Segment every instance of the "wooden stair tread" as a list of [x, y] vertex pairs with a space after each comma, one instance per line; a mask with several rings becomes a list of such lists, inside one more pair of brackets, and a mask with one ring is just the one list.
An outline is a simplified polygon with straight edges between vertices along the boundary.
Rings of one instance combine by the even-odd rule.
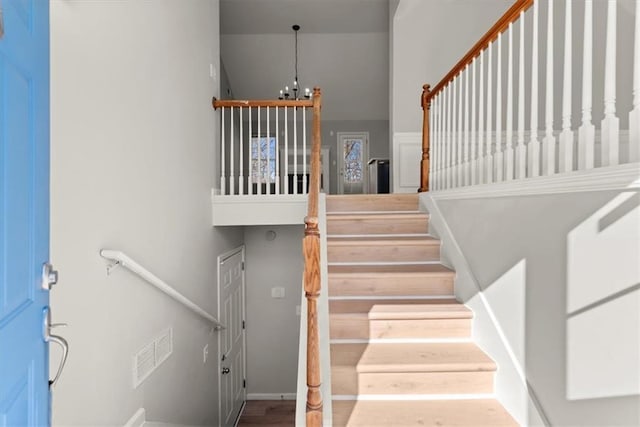
[[497, 400], [493, 399], [471, 399], [467, 400], [436, 400], [422, 401], [418, 400], [392, 401], [355, 401], [333, 400], [332, 405], [333, 426], [365, 426], [369, 427], [378, 426], [398, 427], [421, 426], [474, 426], [478, 427], [489, 426], [514, 426], [518, 425]]
[[460, 342], [458, 343], [396, 343], [374, 344], [370, 343], [354, 344], [331, 344], [331, 367], [356, 368], [357, 372], [423, 372], [496, 371], [496, 364], [476, 345], [469, 342]]
[[418, 244], [429, 245], [440, 245], [440, 240], [436, 239], [431, 236], [414, 236], [410, 235], [406, 236], [365, 235], [353, 236], [346, 236], [334, 235], [327, 238], [328, 245], [340, 245], [344, 246], [363, 245], [376, 245], [380, 246], [387, 245], [414, 245]]
[[327, 195], [327, 211], [332, 212], [347, 211], [356, 209], [365, 210], [373, 210], [377, 211], [394, 210], [418, 209], [418, 193], [414, 194], [384, 194], [338, 195]]
[[417, 300], [335, 300], [329, 302], [329, 309], [331, 317], [339, 315], [347, 317], [365, 316], [369, 319], [447, 319], [472, 318], [472, 312], [462, 304], [445, 300], [443, 302], [433, 303]]
[[361, 277], [365, 277], [373, 275], [386, 275], [390, 276], [403, 275], [422, 275], [426, 274], [448, 276], [454, 276], [455, 272], [439, 263], [431, 263], [427, 264], [374, 264], [364, 265], [360, 264], [348, 265], [329, 265], [328, 270], [329, 276], [348, 275], [356, 275]]
[[342, 221], [349, 220], [355, 220], [382, 219], [388, 220], [405, 219], [411, 218], [412, 219], [428, 219], [429, 215], [427, 213], [418, 211], [387, 212], [381, 211], [362, 211], [358, 212], [350, 211], [351, 212], [327, 213], [327, 221], [338, 220]]

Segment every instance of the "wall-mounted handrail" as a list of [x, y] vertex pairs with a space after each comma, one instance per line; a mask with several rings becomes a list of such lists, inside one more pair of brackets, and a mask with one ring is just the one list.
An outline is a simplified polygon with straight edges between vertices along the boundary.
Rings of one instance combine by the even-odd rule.
[[102, 257], [126, 268], [140, 277], [176, 301], [180, 303], [192, 311], [214, 324], [214, 329], [219, 330], [227, 328], [222, 324], [213, 316], [170, 286], [124, 253], [116, 250], [103, 249], [99, 252]]
[[321, 383], [317, 300], [320, 294], [321, 283], [320, 266], [320, 235], [318, 213], [318, 202], [320, 187], [320, 176], [321, 128], [320, 124], [321, 108], [321, 92], [319, 88], [314, 88], [313, 97], [313, 121], [310, 176], [310, 183], [308, 197], [308, 209], [305, 221], [305, 235], [303, 241], [304, 271], [304, 289], [307, 300], [307, 389], [306, 422], [307, 427], [322, 427], [322, 417], [323, 403], [320, 389]]

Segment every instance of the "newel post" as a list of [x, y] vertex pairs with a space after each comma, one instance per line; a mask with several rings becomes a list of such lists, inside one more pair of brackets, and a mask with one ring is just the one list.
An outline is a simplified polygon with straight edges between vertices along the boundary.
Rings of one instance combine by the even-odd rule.
[[424, 84], [421, 99], [421, 104], [423, 111], [422, 147], [421, 169], [420, 184], [419, 192], [425, 192], [429, 190], [429, 166], [430, 159], [429, 155], [430, 147], [430, 125], [429, 121], [431, 100], [430, 95], [430, 85]]
[[318, 215], [318, 201], [320, 185], [320, 154], [321, 140], [320, 117], [322, 96], [319, 88], [314, 88], [313, 99], [313, 133], [311, 159], [311, 172], [307, 215], [305, 219], [305, 233], [303, 241], [304, 271], [304, 289], [307, 302], [307, 386], [306, 427], [321, 427], [323, 422], [322, 418], [323, 402], [320, 388], [321, 382], [317, 302], [320, 292], [321, 285], [320, 266], [320, 235]]
[[322, 397], [320, 389], [321, 385], [317, 304], [320, 291], [320, 236], [318, 226], [318, 218], [307, 216], [305, 220], [305, 236], [303, 240], [303, 252], [305, 261], [304, 276], [304, 289], [307, 302], [307, 386], [306, 427], [320, 427], [322, 423]]

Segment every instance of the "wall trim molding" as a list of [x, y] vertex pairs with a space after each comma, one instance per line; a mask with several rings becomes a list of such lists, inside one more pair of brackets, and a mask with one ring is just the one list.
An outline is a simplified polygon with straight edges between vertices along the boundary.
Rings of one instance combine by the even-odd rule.
[[139, 408], [134, 414], [124, 425], [124, 427], [143, 427], [146, 421], [146, 413], [144, 408]]
[[544, 176], [491, 184], [485, 184], [428, 192], [431, 196], [438, 200], [503, 197], [541, 195], [596, 191], [621, 190], [640, 191], [640, 162], [612, 166], [580, 171], [576, 171], [548, 176]]
[[296, 400], [296, 393], [247, 393], [246, 400]]
[[422, 132], [394, 132], [392, 138], [393, 138], [392, 149], [392, 162], [391, 162], [393, 189], [393, 193], [416, 193], [420, 184], [420, 162], [422, 154]]

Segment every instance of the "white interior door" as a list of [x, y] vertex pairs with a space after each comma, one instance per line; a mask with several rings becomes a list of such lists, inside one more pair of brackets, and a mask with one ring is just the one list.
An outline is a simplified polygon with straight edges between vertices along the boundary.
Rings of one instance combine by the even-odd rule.
[[245, 354], [245, 331], [244, 327], [245, 311], [245, 298], [244, 247], [218, 256], [218, 298], [219, 320], [226, 327], [219, 332], [218, 340], [219, 356], [219, 386], [220, 418], [222, 427], [233, 426], [240, 413], [246, 399]]
[[366, 165], [368, 161], [369, 153], [369, 132], [339, 132], [337, 135], [337, 145], [338, 173], [337, 188], [339, 194], [358, 194], [365, 193], [367, 188]]

